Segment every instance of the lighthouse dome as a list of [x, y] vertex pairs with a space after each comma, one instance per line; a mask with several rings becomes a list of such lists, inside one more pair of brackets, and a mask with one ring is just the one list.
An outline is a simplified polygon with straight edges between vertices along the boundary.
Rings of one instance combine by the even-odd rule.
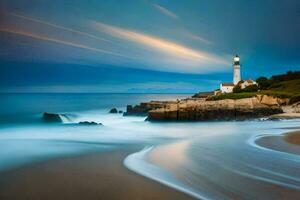
[[240, 58], [237, 54], [234, 58], [234, 62], [239, 62], [240, 60]]

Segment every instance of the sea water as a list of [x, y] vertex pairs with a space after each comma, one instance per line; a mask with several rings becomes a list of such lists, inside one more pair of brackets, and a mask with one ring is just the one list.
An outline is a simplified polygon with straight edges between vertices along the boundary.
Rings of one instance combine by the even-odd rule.
[[[40, 94], [1, 94], [0, 104], [0, 172], [38, 161], [64, 156], [87, 154], [94, 152], [108, 151], [130, 144], [143, 144], [144, 148], [130, 155], [124, 160], [124, 164], [128, 169], [199, 199], [292, 199], [300, 196], [300, 156], [263, 148], [255, 144], [256, 138], [266, 135], [282, 134], [288, 132], [290, 128], [299, 127], [300, 120], [267, 121], [219, 122], [152, 123], [145, 121], [145, 117], [125, 117], [121, 114], [108, 114], [110, 108], [115, 107], [124, 111], [126, 104], [136, 104], [144, 101], [155, 100], [174, 100], [190, 96], [178, 94]], [[61, 124], [48, 124], [42, 121], [41, 117], [43, 112], [66, 113], [72, 115], [72, 119]], [[92, 121], [104, 124], [102, 126], [81, 126], [77, 123], [81, 121]]]
[[[36, 161], [44, 160], [61, 156], [74, 155], [113, 149], [125, 144], [138, 143], [143, 143], [160, 137], [159, 129], [146, 131], [149, 123], [145, 122], [145, 117], [125, 117], [121, 114], [110, 114], [109, 110], [115, 107], [120, 110], [125, 111], [127, 105], [153, 100], [174, 100], [188, 96], [184, 94], [86, 94], [0, 94], [0, 171], [6, 170]], [[63, 120], [63, 123], [54, 124], [45, 123], [42, 119], [43, 112], [66, 114], [70, 116], [70, 120]], [[104, 124], [102, 126], [85, 126], [77, 124], [82, 121], [91, 121]]]

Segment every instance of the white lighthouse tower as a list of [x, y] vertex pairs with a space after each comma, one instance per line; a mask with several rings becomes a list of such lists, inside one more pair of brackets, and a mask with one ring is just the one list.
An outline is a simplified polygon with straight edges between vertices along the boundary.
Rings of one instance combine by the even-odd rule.
[[234, 60], [234, 62], [233, 66], [234, 70], [233, 81], [234, 85], [237, 85], [240, 80], [241, 82], [241, 78], [240, 63], [240, 57], [237, 55], [236, 55], [233, 60]]
[[233, 64], [233, 83], [221, 83], [220, 85], [220, 89], [217, 90], [216, 89], [214, 94], [217, 95], [221, 94], [222, 93], [232, 93], [234, 89], [234, 87], [238, 85], [242, 89], [244, 89], [249, 86], [253, 85], [257, 85], [258, 84], [254, 81], [250, 79], [246, 80], [241, 80], [241, 75], [240, 62], [240, 58], [237, 54], [233, 59], [234, 63]]

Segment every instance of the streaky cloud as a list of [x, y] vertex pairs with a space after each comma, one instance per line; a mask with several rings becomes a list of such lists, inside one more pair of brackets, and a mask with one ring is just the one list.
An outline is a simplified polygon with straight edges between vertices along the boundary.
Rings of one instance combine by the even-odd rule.
[[106, 39], [102, 38], [101, 38], [92, 34], [81, 31], [71, 28], [59, 25], [45, 21], [35, 18], [28, 16], [23, 15], [10, 12], [12, 13], [8, 13], [9, 15], [20, 18], [37, 23], [38, 23], [55, 28], [61, 30], [67, 31], [73, 33], [83, 36], [85, 36], [93, 39], [107, 42], [112, 42]]
[[152, 49], [153, 50], [161, 52], [165, 54], [168, 54], [179, 59], [179, 63], [185, 60], [193, 62], [197, 62], [198, 65], [202, 64], [213, 64], [213, 63], [217, 64], [228, 65], [228, 61], [224, 59], [214, 55], [201, 51], [190, 48], [174, 42], [163, 39], [150, 35], [114, 26], [98, 22], [93, 21], [91, 23], [93, 27], [100, 31], [115, 37], [126, 40], [143, 45]]
[[190, 32], [186, 32], [185, 35], [189, 38], [193, 40], [198, 41], [205, 44], [209, 45], [213, 44], [212, 42], [204, 38], [199, 36], [199, 35], [194, 34]]
[[176, 14], [165, 8], [157, 4], [152, 3], [154, 4], [151, 5], [155, 8], [161, 13], [165, 15], [174, 19], [178, 19], [179, 18]]
[[0, 32], [4, 32], [14, 34], [20, 35], [44, 41], [58, 43], [56, 44], [61, 44], [78, 48], [83, 49], [89, 50], [95, 52], [107, 54], [124, 57], [123, 55], [116, 53], [104, 50], [97, 48], [92, 47], [82, 44], [72, 42], [54, 38], [36, 34], [37, 33], [34, 33], [22, 30], [14, 29], [10, 28], [0, 27]]

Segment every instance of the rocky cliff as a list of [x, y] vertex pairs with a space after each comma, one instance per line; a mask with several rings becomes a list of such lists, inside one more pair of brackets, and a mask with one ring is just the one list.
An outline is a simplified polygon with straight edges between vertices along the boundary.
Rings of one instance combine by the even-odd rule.
[[296, 103], [291, 106], [292, 110], [292, 112], [296, 113], [300, 113], [300, 102]]
[[151, 101], [149, 102], [141, 103], [138, 105], [133, 106], [131, 105], [127, 105], [127, 109], [125, 113], [122, 115], [127, 116], [132, 115], [147, 116], [148, 112], [151, 110], [162, 108], [163, 108], [167, 105], [171, 104], [173, 102], [169, 101]]
[[[153, 121], [195, 121], [228, 120], [243, 120], [251, 118], [255, 118], [264, 117], [283, 112], [280, 107], [282, 100], [270, 97], [263, 95], [265, 96], [260, 96], [249, 98], [234, 100], [230, 99], [215, 101], [207, 101], [204, 99], [194, 98], [186, 99], [178, 101], [158, 102], [152, 102], [144, 103], [134, 107], [135, 111], [141, 111], [146, 115], [148, 111], [148, 120]], [[132, 111], [127, 109], [127, 113], [130, 113]]]

